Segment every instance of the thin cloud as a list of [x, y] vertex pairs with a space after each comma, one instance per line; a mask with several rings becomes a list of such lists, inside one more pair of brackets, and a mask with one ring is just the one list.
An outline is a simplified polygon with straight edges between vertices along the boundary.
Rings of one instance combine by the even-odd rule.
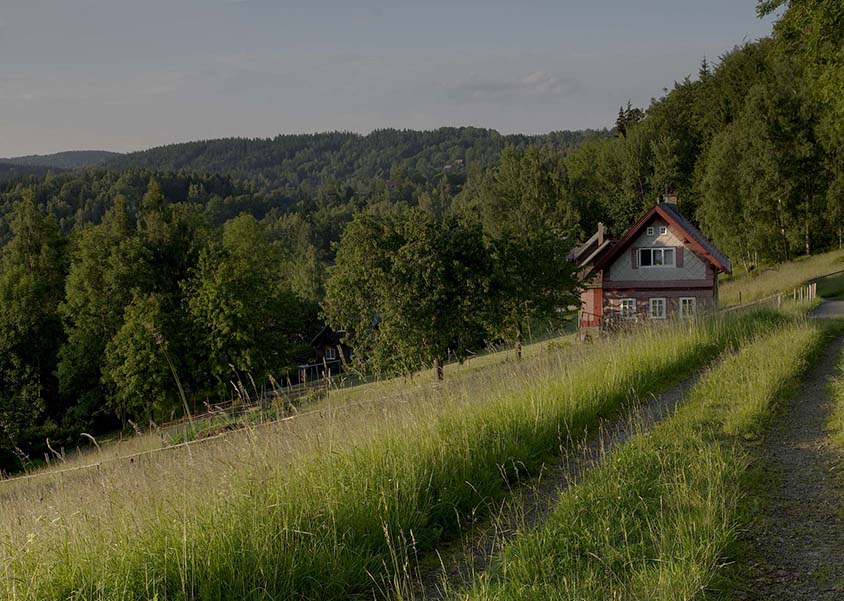
[[56, 102], [75, 101], [96, 101], [119, 102], [127, 101], [141, 97], [165, 96], [190, 86], [191, 75], [180, 72], [163, 72], [113, 79], [94, 79], [82, 80], [67, 77], [45, 80], [29, 76], [7, 77], [0, 77], [0, 101], [52, 101]]
[[570, 96], [578, 92], [581, 86], [578, 80], [574, 78], [560, 76], [541, 71], [534, 71], [520, 78], [506, 79], [490, 79], [473, 77], [468, 79], [451, 83], [440, 84], [440, 87], [451, 100], [463, 103], [470, 102], [504, 102], [534, 100], [540, 101], [558, 99]]

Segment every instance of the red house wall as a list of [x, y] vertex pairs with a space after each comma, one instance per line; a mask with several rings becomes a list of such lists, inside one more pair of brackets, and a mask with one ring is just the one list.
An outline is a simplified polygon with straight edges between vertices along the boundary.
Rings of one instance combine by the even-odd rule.
[[581, 308], [579, 324], [581, 328], [585, 328], [598, 327], [602, 318], [604, 305], [603, 292], [602, 288], [589, 288], [581, 291]]

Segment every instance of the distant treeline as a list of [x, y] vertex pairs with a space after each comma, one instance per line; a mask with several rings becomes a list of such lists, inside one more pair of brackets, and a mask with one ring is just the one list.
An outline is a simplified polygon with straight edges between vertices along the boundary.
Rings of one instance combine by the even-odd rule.
[[61, 152], [44, 155], [29, 155], [10, 158], [0, 158], [0, 163], [12, 164], [22, 166], [31, 166], [67, 170], [98, 166], [113, 158], [121, 156], [119, 153], [95, 150], [80, 150]]
[[591, 136], [608, 136], [608, 131], [562, 131], [541, 135], [503, 135], [494, 130], [470, 127], [448, 128], [426, 131], [383, 129], [365, 135], [343, 132], [291, 135], [282, 135], [269, 139], [233, 138], [174, 144], [117, 157], [106, 164], [113, 169], [138, 168], [158, 171], [183, 170], [211, 174], [225, 174], [250, 183], [261, 192], [294, 196], [300, 193], [313, 193], [336, 182], [362, 192], [371, 190], [375, 183], [407, 179], [416, 187], [429, 188], [444, 176], [464, 173], [465, 165], [474, 164], [487, 169], [495, 164], [501, 151], [508, 146], [523, 148], [532, 145], [545, 145], [558, 149], [571, 148]]
[[59, 169], [43, 166], [23, 165], [4, 162], [0, 161], [0, 182], [12, 180], [19, 181], [28, 177], [36, 178], [40, 178], [51, 172], [59, 171]]
[[[95, 434], [127, 423], [166, 419], [202, 402], [227, 397], [240, 382], [279, 380], [308, 353], [307, 343], [325, 322], [347, 329], [362, 368], [389, 374], [407, 371], [479, 348], [491, 339], [519, 340], [524, 327], [554, 318], [570, 300], [575, 284], [564, 254], [577, 241], [591, 234], [600, 220], [619, 235], [664, 192], [679, 193], [682, 208], [738, 265], [781, 260], [840, 244], [844, 223], [844, 98], [836, 84], [844, 74], [841, 17], [829, 3], [807, 0], [786, 10], [773, 37], [733, 49], [712, 66], [704, 60], [696, 77], [683, 79], [647, 108], [622, 107], [610, 132], [560, 132], [543, 136], [507, 136], [476, 128], [446, 128], [430, 132], [383, 130], [366, 136], [342, 133], [279, 137], [271, 140], [224, 140], [175, 145], [111, 159], [98, 168], [49, 174], [20, 174], [0, 185], [0, 431], [0, 466], [13, 467], [41, 450], [47, 437], [58, 444], [75, 444], [80, 430]], [[782, 2], [765, 2], [761, 10], [771, 10]]]

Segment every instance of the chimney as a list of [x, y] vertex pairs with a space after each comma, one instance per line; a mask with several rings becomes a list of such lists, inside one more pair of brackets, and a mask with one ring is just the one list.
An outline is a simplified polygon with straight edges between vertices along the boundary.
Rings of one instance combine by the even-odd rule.
[[605, 233], [605, 228], [603, 223], [599, 221], [598, 225], [597, 236], [598, 236], [597, 241], [598, 246], [602, 245], [604, 241]]
[[676, 205], [678, 204], [679, 198], [676, 193], [666, 193], [662, 195], [660, 202], [665, 203]]

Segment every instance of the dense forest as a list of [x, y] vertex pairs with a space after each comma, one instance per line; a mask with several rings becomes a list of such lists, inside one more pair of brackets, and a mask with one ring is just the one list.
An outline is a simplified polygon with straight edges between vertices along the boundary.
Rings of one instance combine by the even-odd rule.
[[375, 181], [407, 177], [417, 186], [430, 186], [444, 175], [462, 172], [466, 164], [476, 164], [485, 169], [494, 165], [502, 149], [508, 146], [523, 148], [530, 145], [547, 145], [560, 150], [575, 146], [588, 136], [606, 136], [608, 131], [560, 131], [538, 136], [502, 135], [493, 130], [469, 127], [423, 131], [384, 129], [366, 135], [344, 132], [277, 136], [271, 139], [222, 139], [169, 145], [115, 158], [106, 165], [113, 169], [140, 168], [160, 171], [183, 170], [211, 174], [225, 174], [251, 183], [262, 192], [290, 195], [299, 190], [312, 192], [332, 182], [341, 182], [358, 190], [369, 190]]
[[0, 162], [0, 182], [14, 180], [19, 180], [28, 176], [41, 177], [51, 172], [57, 170], [52, 168], [39, 166], [20, 165], [11, 163]]
[[786, 6], [771, 38], [739, 46], [680, 82], [646, 107], [621, 106], [612, 130], [512, 137], [477, 128], [446, 128], [429, 132], [385, 130], [366, 135], [330, 133], [257, 140], [235, 139], [179, 144], [109, 159], [97, 167], [65, 171], [20, 165], [0, 185], [0, 469], [17, 469], [41, 453], [48, 438], [57, 445], [77, 445], [81, 431], [93, 434], [166, 419], [231, 394], [240, 381], [279, 382], [309, 353], [307, 343], [325, 322], [348, 329], [362, 370], [396, 374], [464, 355], [495, 339], [518, 343], [526, 327], [554, 319], [571, 300], [577, 282], [564, 258], [573, 243], [592, 233], [600, 220], [618, 235], [664, 192], [679, 193], [682, 209], [743, 269], [840, 245], [844, 227], [844, 105], [838, 83], [844, 73], [844, 16], [837, 4], [808, 1], [760, 3], [760, 13]]
[[27, 166], [53, 168], [65, 170], [96, 166], [121, 155], [114, 152], [94, 150], [82, 150], [78, 151], [68, 151], [44, 155], [29, 155], [11, 158], [0, 159], [0, 163], [4, 163], [22, 166]]

